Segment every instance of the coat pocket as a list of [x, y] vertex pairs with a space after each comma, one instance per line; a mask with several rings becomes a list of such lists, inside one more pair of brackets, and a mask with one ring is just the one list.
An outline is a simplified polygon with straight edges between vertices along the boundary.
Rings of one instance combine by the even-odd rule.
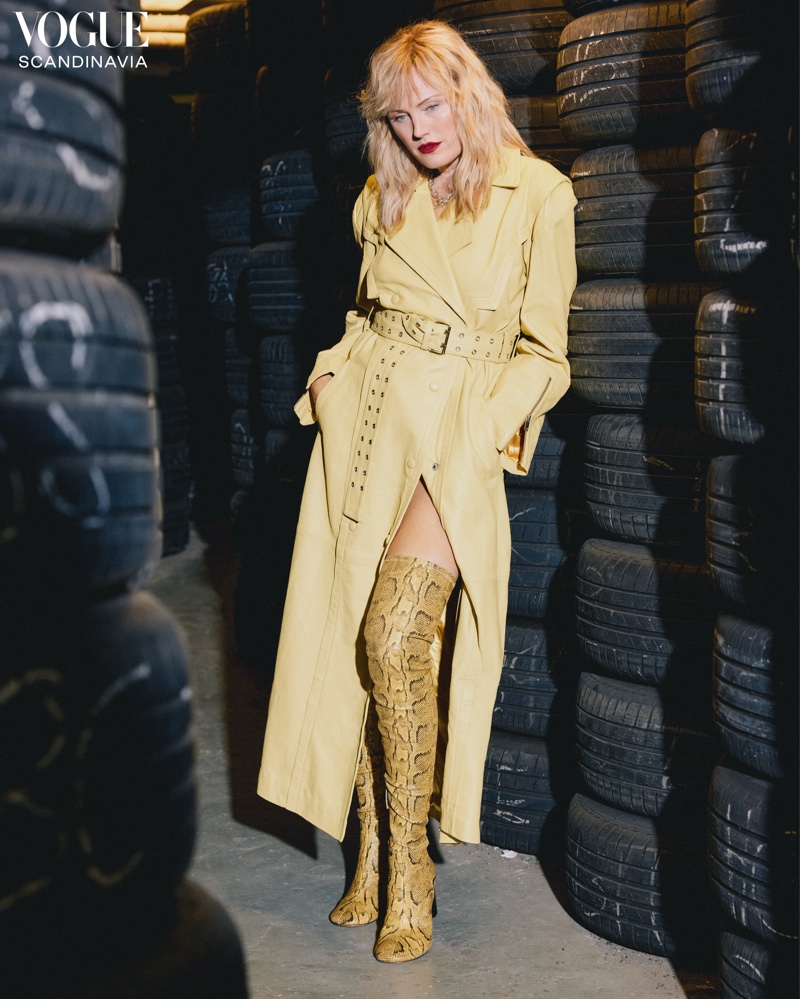
[[345, 377], [352, 365], [351, 358], [346, 358], [340, 369], [325, 385], [317, 397], [314, 407], [318, 423], [320, 422], [322, 414], [327, 410], [331, 396], [336, 395]]
[[471, 436], [476, 457], [476, 465], [492, 475], [501, 473], [500, 453], [495, 444], [493, 437], [493, 426], [487, 402], [483, 396], [477, 394], [472, 397]]

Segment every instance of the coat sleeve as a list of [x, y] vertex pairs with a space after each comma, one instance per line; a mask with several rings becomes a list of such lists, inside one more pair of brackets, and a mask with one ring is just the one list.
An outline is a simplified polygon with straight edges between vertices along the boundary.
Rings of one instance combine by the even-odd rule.
[[362, 250], [362, 257], [356, 299], [356, 307], [345, 314], [345, 331], [340, 341], [331, 347], [318, 353], [314, 366], [306, 382], [305, 390], [294, 406], [294, 410], [301, 424], [307, 425], [317, 421], [311, 406], [309, 387], [317, 378], [326, 373], [337, 374], [348, 357], [353, 343], [363, 330], [369, 316], [371, 304], [366, 298], [365, 289], [365, 276], [375, 254], [375, 243], [368, 238], [367, 222], [368, 202], [371, 197], [369, 181], [356, 200], [352, 215], [353, 229], [356, 240]]
[[570, 376], [567, 354], [567, 323], [570, 301], [577, 282], [574, 228], [574, 207], [576, 203], [570, 182], [566, 178], [547, 195], [535, 219], [527, 263], [526, 285], [520, 312], [520, 336], [515, 355], [506, 365], [488, 401], [495, 442], [504, 468], [515, 474], [527, 474], [543, 415], [553, 407], [569, 386]]

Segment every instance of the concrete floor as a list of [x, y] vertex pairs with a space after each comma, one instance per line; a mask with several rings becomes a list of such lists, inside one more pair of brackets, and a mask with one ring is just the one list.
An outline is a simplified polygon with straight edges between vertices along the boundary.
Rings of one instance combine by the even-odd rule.
[[188, 550], [162, 560], [147, 587], [167, 605], [184, 629], [189, 641], [199, 796], [199, 833], [191, 876], [222, 901], [239, 927], [247, 959], [252, 999], [390, 999], [464, 999], [468, 997], [528, 999], [551, 996], [561, 999], [684, 999], [717, 999], [714, 978], [675, 969], [668, 960], [619, 947], [586, 931], [567, 914], [561, 868], [485, 845], [444, 846], [437, 872], [437, 905], [433, 948], [424, 958], [406, 965], [382, 965], [372, 957], [375, 928], [345, 929], [332, 926], [326, 915], [340, 896], [353, 861], [353, 844], [346, 846], [256, 797], [255, 786], [266, 707], [266, 674], [237, 660], [231, 630], [231, 595], [236, 573], [223, 524], [204, 532], [206, 541], [193, 534]]

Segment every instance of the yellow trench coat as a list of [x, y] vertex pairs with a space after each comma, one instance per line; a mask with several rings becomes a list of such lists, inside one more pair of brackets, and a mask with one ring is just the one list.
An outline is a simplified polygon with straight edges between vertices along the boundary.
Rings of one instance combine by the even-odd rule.
[[[568, 306], [576, 281], [573, 218], [574, 198], [569, 180], [546, 162], [510, 150], [494, 183], [488, 208], [475, 220], [436, 219], [425, 180], [414, 190], [402, 228], [389, 237], [377, 225], [374, 176], [368, 181], [353, 210], [354, 231], [363, 251], [356, 309], [348, 313], [343, 340], [319, 354], [307, 384], [325, 372], [335, 373], [317, 399], [318, 433], [310, 461], [295, 541], [257, 793], [299, 814], [341, 841], [345, 833], [368, 698], [369, 683], [361, 632], [378, 570], [419, 479], [424, 479], [451, 544], [463, 580], [456, 615], [439, 817], [442, 841], [478, 842], [483, 770], [503, 652], [511, 537], [502, 472], [526, 473], [544, 415], [565, 392], [569, 382], [566, 342]], [[511, 326], [522, 332], [514, 357], [506, 364], [432, 352], [381, 337], [368, 324], [372, 308], [412, 313], [490, 336]], [[313, 421], [307, 390], [295, 407], [302, 424]]]

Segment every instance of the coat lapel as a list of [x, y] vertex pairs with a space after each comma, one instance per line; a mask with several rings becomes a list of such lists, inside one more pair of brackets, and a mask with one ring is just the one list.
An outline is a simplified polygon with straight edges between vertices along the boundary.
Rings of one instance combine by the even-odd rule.
[[[410, 200], [403, 226], [393, 235], [385, 237], [386, 243], [430, 285], [464, 322], [468, 322], [463, 299], [450, 264], [433, 209], [426, 180], [421, 178]], [[504, 161], [493, 182], [494, 186], [516, 188], [520, 181], [520, 153], [516, 150], [507, 150]], [[472, 219], [464, 218], [452, 227], [449, 249], [452, 254], [468, 245], [472, 242], [474, 225]]]
[[403, 226], [395, 233], [386, 237], [386, 244], [414, 269], [416, 273], [432, 287], [460, 318], [462, 322], [466, 322], [464, 304], [449, 262], [438, 228], [426, 182], [423, 178], [417, 186], [409, 202]]

